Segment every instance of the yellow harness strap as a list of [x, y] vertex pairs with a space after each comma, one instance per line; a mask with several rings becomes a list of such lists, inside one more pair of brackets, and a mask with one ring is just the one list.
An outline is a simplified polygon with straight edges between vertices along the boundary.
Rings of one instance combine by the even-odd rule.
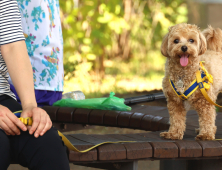
[[222, 107], [222, 106], [219, 105], [213, 102], [208, 95], [204, 87], [202, 80], [200, 71], [198, 70], [196, 73], [196, 77], [198, 85], [199, 83], [199, 88], [203, 95], [209, 103], [219, 107]]
[[[58, 131], [59, 136], [63, 138], [62, 139], [64, 143], [70, 150], [78, 152], [83, 153], [87, 152], [101, 145], [106, 144], [121, 143], [132, 142], [136, 142], [134, 141], [121, 141], [111, 142], [109, 141], [100, 143], [85, 150], [81, 151], [79, 150], [73, 145], [71, 143], [62, 133]], [[33, 121], [32, 118], [28, 117], [26, 118], [20, 117], [19, 119], [26, 125], [32, 125]]]

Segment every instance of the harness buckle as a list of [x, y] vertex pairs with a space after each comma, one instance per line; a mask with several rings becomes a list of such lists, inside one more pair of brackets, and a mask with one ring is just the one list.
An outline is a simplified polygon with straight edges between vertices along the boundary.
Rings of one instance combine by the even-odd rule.
[[199, 83], [198, 84], [198, 85], [200, 89], [204, 88], [204, 86], [202, 82], [201, 82]]

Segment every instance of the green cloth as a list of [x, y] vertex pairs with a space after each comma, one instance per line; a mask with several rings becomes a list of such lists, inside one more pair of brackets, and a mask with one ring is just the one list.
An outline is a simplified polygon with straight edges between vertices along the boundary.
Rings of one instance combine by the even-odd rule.
[[113, 92], [111, 92], [109, 97], [107, 98], [96, 98], [81, 100], [75, 100], [70, 98], [64, 99], [62, 99], [54, 103], [53, 106], [67, 107], [84, 108], [91, 109], [108, 110], [125, 111], [130, 111], [131, 109], [132, 108], [124, 104], [124, 100], [123, 98], [119, 98], [114, 96], [116, 94]]

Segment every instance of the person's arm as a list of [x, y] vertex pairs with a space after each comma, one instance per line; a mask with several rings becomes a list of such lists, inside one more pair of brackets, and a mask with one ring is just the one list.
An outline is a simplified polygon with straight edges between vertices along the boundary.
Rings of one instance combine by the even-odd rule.
[[[43, 110], [37, 107], [34, 91], [34, 86], [32, 68], [27, 51], [22, 30], [21, 21], [21, 17], [19, 12], [18, 5], [16, 0], [1, 0], [0, 7], [0, 13], [1, 11], [0, 20], [0, 39], [1, 53], [3, 58], [5, 62], [14, 85], [19, 96], [21, 100], [23, 110], [21, 116], [24, 117], [33, 117], [33, 123], [31, 127], [28, 127], [30, 135], [35, 132], [35, 137], [37, 137], [44, 134], [52, 125], [51, 121], [47, 113]], [[20, 134], [18, 127], [23, 130], [27, 129], [17, 117], [9, 111], [9, 110], [3, 106], [0, 106], [0, 127], [8, 134], [14, 135], [15, 134]]]
[[21, 115], [23, 117], [32, 117], [33, 119], [33, 124], [31, 128], [29, 130], [30, 134], [34, 134], [32, 133], [35, 132], [35, 137], [38, 137], [39, 135], [43, 135], [47, 130], [51, 128], [52, 124], [50, 119], [47, 113], [43, 110], [39, 108], [37, 108], [37, 105], [34, 92], [34, 88], [33, 75], [32, 68], [27, 51], [26, 46], [24, 41], [18, 41], [9, 44], [3, 45], [1, 46], [1, 50], [3, 58], [4, 59], [8, 69], [9, 74], [21, 101], [23, 111]]
[[7, 66], [9, 74], [15, 87], [18, 94], [21, 100], [21, 104], [23, 109], [30, 107], [37, 107], [37, 104], [35, 99], [34, 90], [33, 75], [32, 68], [27, 51], [26, 46], [24, 41], [19, 41], [4, 45], [1, 46], [1, 50], [3, 58]]

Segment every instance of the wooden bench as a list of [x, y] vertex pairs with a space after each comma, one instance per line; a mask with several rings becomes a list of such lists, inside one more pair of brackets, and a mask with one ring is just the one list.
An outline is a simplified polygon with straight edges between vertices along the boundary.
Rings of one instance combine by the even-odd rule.
[[[71, 108], [46, 106], [42, 108], [47, 111], [55, 125], [60, 131], [67, 131], [72, 130], [77, 125], [94, 125], [146, 130], [151, 132], [144, 133], [124, 134], [108, 134], [104, 135], [94, 134], [89, 135], [83, 134], [77, 134], [65, 135], [80, 151], [102, 142], [109, 141], [137, 141], [132, 143], [105, 144], [86, 153], [78, 153], [73, 151], [69, 151], [69, 162], [79, 165], [112, 170], [137, 170], [137, 160], [160, 160], [160, 170], [219, 170], [222, 166], [222, 141], [195, 141], [195, 128], [198, 128], [198, 117], [196, 111], [189, 111], [187, 115], [187, 126], [184, 139], [175, 141], [162, 139], [159, 136], [160, 131], [168, 130], [169, 126], [169, 115], [166, 107], [146, 106], [134, 105], [131, 112], [109, 111]], [[216, 138], [222, 138], [222, 113], [218, 113], [216, 123], [218, 128]]]

